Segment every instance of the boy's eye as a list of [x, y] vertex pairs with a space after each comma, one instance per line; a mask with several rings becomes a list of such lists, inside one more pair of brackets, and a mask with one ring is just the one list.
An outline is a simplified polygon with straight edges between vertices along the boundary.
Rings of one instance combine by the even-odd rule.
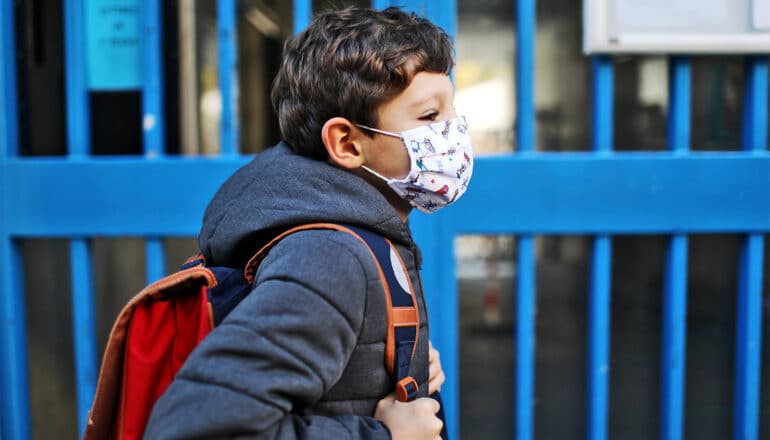
[[435, 121], [438, 115], [438, 112], [431, 112], [419, 118], [420, 120], [427, 121]]

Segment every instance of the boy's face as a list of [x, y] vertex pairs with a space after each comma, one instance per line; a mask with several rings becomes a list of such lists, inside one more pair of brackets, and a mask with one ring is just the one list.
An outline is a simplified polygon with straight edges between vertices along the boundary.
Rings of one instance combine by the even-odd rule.
[[[395, 133], [440, 121], [450, 119], [456, 116], [453, 106], [454, 91], [449, 76], [442, 73], [420, 72], [415, 75], [407, 88], [394, 98], [380, 106], [378, 111], [379, 123], [376, 128]], [[385, 177], [403, 179], [410, 171], [410, 161], [405, 145], [400, 138], [380, 134], [376, 134], [373, 138], [367, 138], [364, 147], [366, 165]]]

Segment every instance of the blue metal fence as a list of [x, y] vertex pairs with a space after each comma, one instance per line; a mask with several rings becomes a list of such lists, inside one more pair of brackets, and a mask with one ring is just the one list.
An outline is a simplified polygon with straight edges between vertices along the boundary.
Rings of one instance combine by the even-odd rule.
[[[602, 439], [607, 437], [610, 319], [611, 236], [618, 234], [670, 234], [665, 280], [660, 406], [660, 438], [682, 439], [686, 358], [687, 234], [729, 232], [745, 234], [739, 273], [735, 366], [734, 438], [756, 439], [758, 435], [763, 247], [763, 233], [770, 231], [770, 155], [767, 150], [768, 57], [748, 57], [746, 63], [743, 124], [743, 152], [690, 153], [690, 63], [686, 57], [671, 57], [670, 83], [669, 152], [625, 153], [613, 152], [613, 67], [611, 57], [592, 58], [592, 151], [583, 153], [539, 153], [535, 151], [534, 73], [535, 0], [515, 1], [517, 24], [517, 152], [503, 157], [478, 158], [472, 187], [455, 208], [430, 217], [415, 216], [411, 223], [426, 258], [423, 273], [431, 317], [433, 343], [440, 349], [448, 379], [443, 390], [450, 432], [455, 439], [459, 433], [459, 389], [458, 304], [456, 280], [446, 267], [454, 267], [453, 238], [460, 234], [516, 234], [518, 241], [515, 420], [517, 439], [531, 439], [534, 434], [535, 271], [534, 238], [536, 234], [588, 234], [594, 236], [588, 307], [587, 438]], [[19, 240], [37, 237], [64, 237], [71, 240], [73, 311], [78, 407], [81, 432], [95, 384], [97, 365], [94, 329], [93, 281], [89, 238], [96, 236], [139, 236], [147, 239], [147, 277], [154, 280], [164, 272], [162, 237], [195, 236], [205, 204], [222, 181], [249, 159], [238, 154], [235, 0], [218, 0], [220, 75], [223, 106], [221, 125], [221, 155], [214, 157], [165, 157], [163, 147], [161, 25], [157, 1], [141, 1], [144, 157], [90, 157], [89, 152], [89, 113], [85, 72], [83, 0], [64, 0], [68, 156], [52, 158], [19, 157], [13, 2], [0, 2], [0, 320], [0, 405], [3, 440], [31, 437], [27, 365], [25, 301]], [[375, 8], [396, 4], [426, 15], [455, 35], [456, 1], [373, 1]], [[294, 0], [294, 31], [304, 28], [311, 18], [312, 1]], [[181, 198], [174, 184], [184, 182], [187, 193]]]

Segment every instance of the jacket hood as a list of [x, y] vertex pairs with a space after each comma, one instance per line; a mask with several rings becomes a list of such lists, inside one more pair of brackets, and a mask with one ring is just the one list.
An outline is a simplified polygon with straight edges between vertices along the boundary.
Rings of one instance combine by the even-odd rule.
[[206, 209], [198, 241], [201, 250], [210, 263], [235, 267], [242, 265], [266, 242], [281, 231], [297, 225], [315, 222], [329, 222], [356, 225], [373, 231], [403, 245], [412, 246], [413, 242], [408, 225], [402, 221], [395, 210], [378, 190], [359, 176], [327, 163], [295, 154], [287, 144], [282, 142], [259, 154], [249, 163], [232, 175], [219, 189]]

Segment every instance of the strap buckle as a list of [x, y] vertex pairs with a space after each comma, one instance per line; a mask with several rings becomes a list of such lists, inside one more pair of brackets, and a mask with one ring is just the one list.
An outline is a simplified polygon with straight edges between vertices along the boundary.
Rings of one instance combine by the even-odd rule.
[[400, 380], [396, 385], [396, 391], [397, 397], [400, 402], [407, 402], [415, 399], [419, 388], [417, 383], [411, 376], [407, 376]]

